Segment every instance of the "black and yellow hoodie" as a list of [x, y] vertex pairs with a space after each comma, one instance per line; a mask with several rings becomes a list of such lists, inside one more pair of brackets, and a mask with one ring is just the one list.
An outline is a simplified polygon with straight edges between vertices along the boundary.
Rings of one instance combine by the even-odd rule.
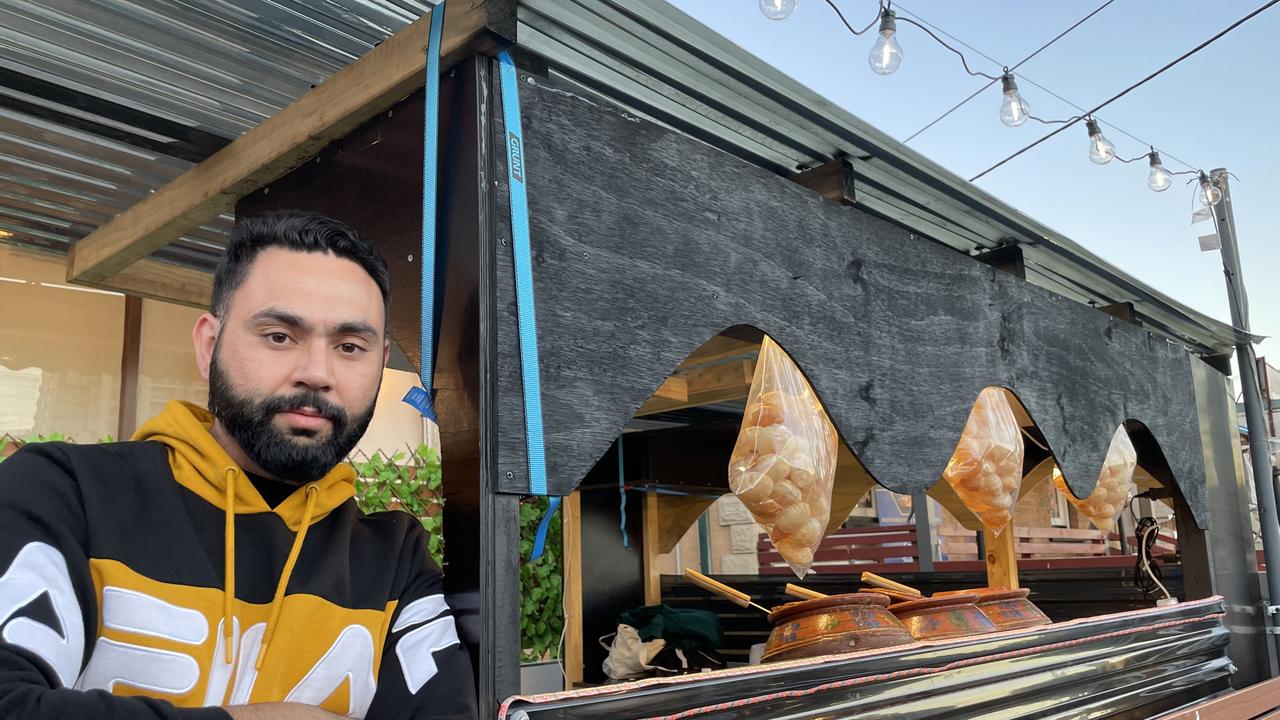
[[398, 512], [365, 516], [354, 506], [353, 470], [343, 463], [319, 481], [302, 486], [272, 508], [210, 434], [212, 418], [199, 407], [173, 402], [128, 442], [98, 445], [31, 444], [0, 464], [0, 718], [7, 720], [228, 720], [222, 706], [264, 702], [302, 702], [355, 718], [435, 719], [472, 718], [476, 714], [471, 665], [441, 591], [440, 576], [429, 557], [425, 532], [411, 516]]

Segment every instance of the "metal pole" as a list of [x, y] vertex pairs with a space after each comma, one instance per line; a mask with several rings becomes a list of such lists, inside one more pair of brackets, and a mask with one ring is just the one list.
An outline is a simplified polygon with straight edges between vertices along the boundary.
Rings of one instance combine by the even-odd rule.
[[917, 555], [920, 572], [934, 572], [934, 551], [935, 545], [932, 531], [928, 497], [924, 492], [912, 495], [912, 505], [917, 535]]
[[[1272, 473], [1265, 419], [1262, 408], [1254, 350], [1248, 338], [1242, 338], [1236, 345], [1249, 438], [1251, 462], [1258, 503], [1259, 518], [1267, 570], [1266, 575], [1269, 598], [1267, 612], [1273, 621], [1269, 630], [1280, 654], [1280, 635], [1276, 634], [1274, 611], [1280, 603], [1280, 524], [1277, 519], [1276, 493]], [[1221, 252], [1229, 298], [1232, 321], [1236, 328], [1249, 331], [1248, 303], [1241, 274], [1227, 170], [1219, 168], [1212, 171], [1211, 180], [1221, 192], [1221, 197], [1213, 207], [1214, 218], [1221, 244]]]
[[1276, 437], [1276, 429], [1274, 411], [1274, 404], [1272, 400], [1272, 391], [1265, 357], [1259, 357], [1257, 360], [1257, 366], [1263, 400], [1268, 420], [1269, 432], [1271, 437]]

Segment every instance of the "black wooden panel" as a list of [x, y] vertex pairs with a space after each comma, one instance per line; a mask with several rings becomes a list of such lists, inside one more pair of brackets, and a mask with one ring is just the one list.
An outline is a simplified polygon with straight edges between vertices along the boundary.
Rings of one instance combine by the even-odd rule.
[[[1132, 325], [1048, 292], [851, 207], [847, 207], [664, 127], [642, 120], [566, 82], [523, 76], [520, 85], [530, 206], [549, 479], [552, 493], [568, 493], [607, 448], [634, 412], [689, 353], [724, 328], [745, 323], [770, 333], [794, 358], [820, 394], [842, 435], [878, 482], [901, 494], [921, 492], [938, 480], [978, 393], [988, 384], [1015, 390], [1051, 445], [1074, 492], [1089, 495], [1114, 430], [1126, 419], [1138, 419], [1153, 431], [1201, 526], [1206, 524], [1202, 457], [1186, 350]], [[507, 492], [527, 489], [510, 246], [499, 247], [500, 458]], [[505, 212], [499, 212], [500, 239], [510, 238]]]

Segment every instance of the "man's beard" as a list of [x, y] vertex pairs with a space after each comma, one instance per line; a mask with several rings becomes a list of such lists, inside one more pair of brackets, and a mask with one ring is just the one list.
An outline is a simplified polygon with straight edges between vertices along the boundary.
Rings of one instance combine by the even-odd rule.
[[[300, 484], [318, 481], [347, 456], [364, 434], [373, 416], [375, 406], [372, 402], [368, 409], [352, 420], [343, 408], [328, 401], [316, 390], [303, 390], [287, 396], [279, 395], [257, 399], [244, 396], [237, 392], [219, 366], [216, 347], [209, 375], [209, 410], [250, 459], [263, 471], [280, 480]], [[327, 438], [316, 440], [317, 432], [303, 429], [282, 432], [272, 422], [277, 413], [305, 408], [329, 420], [330, 428]]]

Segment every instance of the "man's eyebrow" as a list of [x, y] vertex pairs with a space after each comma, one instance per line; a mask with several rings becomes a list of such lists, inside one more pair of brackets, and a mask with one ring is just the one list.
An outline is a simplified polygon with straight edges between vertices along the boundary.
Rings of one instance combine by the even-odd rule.
[[250, 323], [275, 322], [294, 329], [310, 332], [311, 324], [295, 313], [278, 308], [267, 308], [251, 316]]
[[338, 324], [333, 331], [332, 335], [355, 335], [364, 336], [376, 339], [379, 334], [371, 324], [365, 321], [359, 320], [350, 320]]

